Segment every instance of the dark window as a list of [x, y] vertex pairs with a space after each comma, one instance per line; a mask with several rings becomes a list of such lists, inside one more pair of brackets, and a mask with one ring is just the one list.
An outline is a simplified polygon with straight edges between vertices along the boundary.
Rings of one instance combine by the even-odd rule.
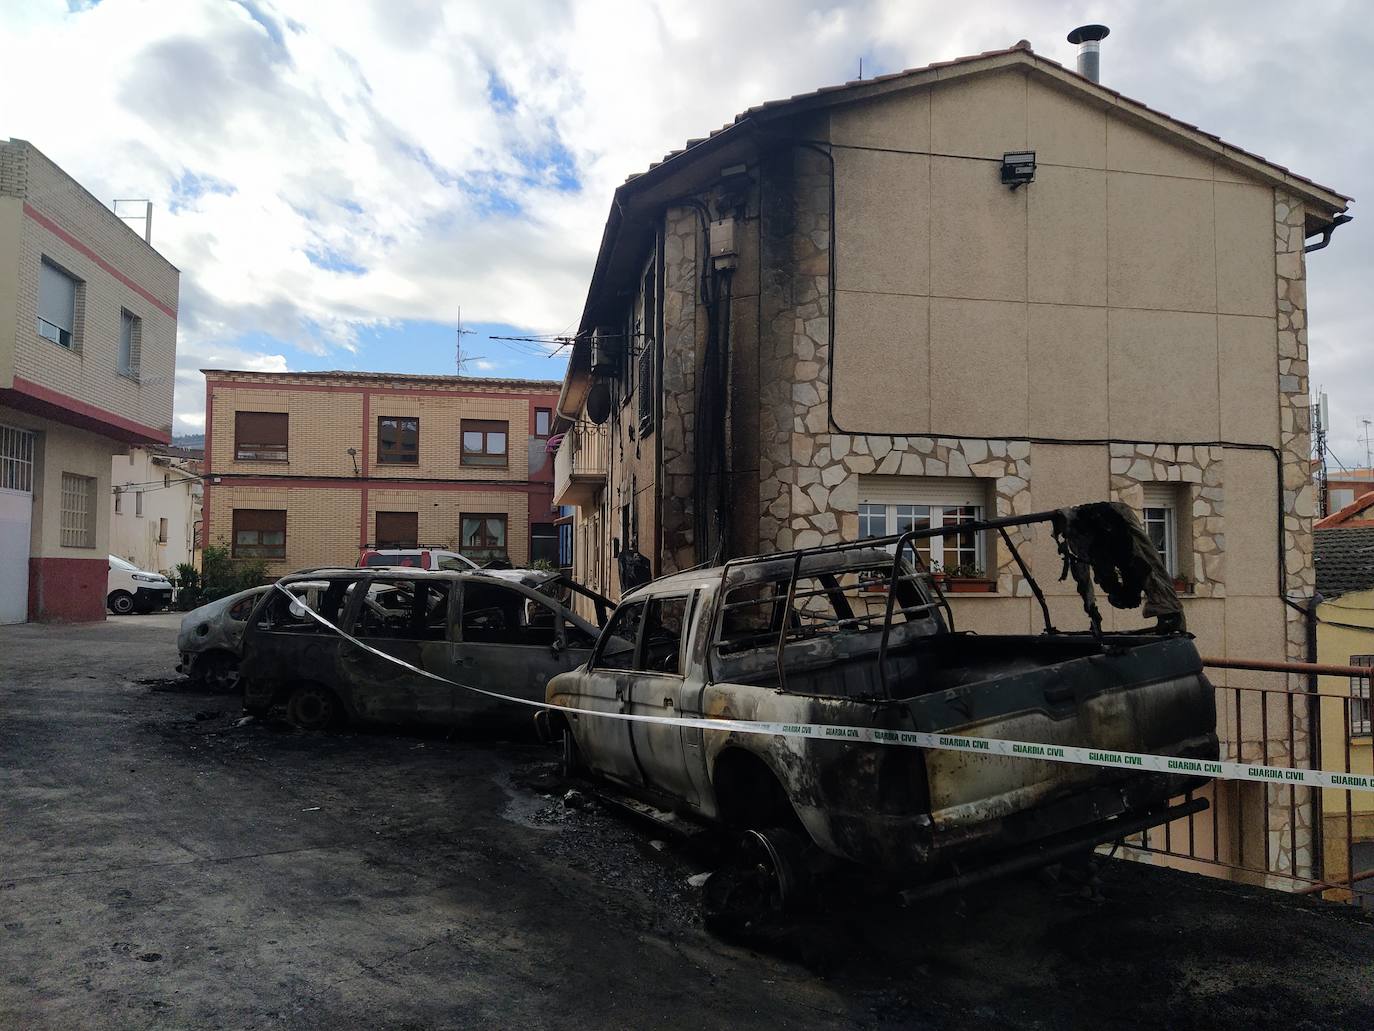
[[286, 557], [286, 533], [287, 513], [283, 510], [245, 510], [235, 509], [232, 514], [233, 541], [232, 556], [236, 558], [282, 559]]
[[560, 559], [559, 537], [557, 525], [551, 523], [533, 523], [530, 530], [531, 534], [530, 559], [532, 564], [543, 561], [557, 567]]
[[479, 563], [507, 558], [507, 516], [503, 514], [466, 514], [461, 517], [461, 530], [460, 553]]
[[287, 461], [288, 447], [289, 417], [287, 413], [239, 411], [235, 413], [235, 458], [239, 460], [268, 461]]
[[380, 549], [393, 549], [414, 548], [418, 546], [418, 512], [389, 512], [377, 511], [376, 516], [376, 547]]
[[142, 319], [127, 310], [121, 310], [121, 325], [118, 364], [118, 370], [121, 374], [135, 379], [139, 378], [140, 372], [142, 337]]
[[231, 606], [228, 612], [228, 617], [233, 620], [242, 622], [246, 621], [260, 598], [258, 593], [242, 599]]
[[378, 464], [418, 464], [419, 447], [418, 443], [419, 419], [414, 417], [378, 416], [377, 458]]
[[508, 465], [508, 423], [503, 421], [469, 420], [461, 420], [461, 465], [504, 467]]
[[535, 413], [535, 435], [541, 437], [546, 437], [550, 435], [551, 431], [552, 411], [546, 408], [536, 408]]
[[642, 662], [636, 667], [649, 672], [675, 675], [680, 673], [682, 642], [686, 627], [689, 599], [685, 597], [657, 598], [650, 600], [644, 630], [644, 643]]
[[640, 339], [636, 342], [639, 355], [639, 372], [638, 430], [641, 437], [651, 435], [655, 425], [656, 334], [655, 270], [651, 267], [644, 277], [642, 289], [643, 314]]
[[349, 580], [330, 580], [324, 588], [306, 586], [300, 583], [285, 585], [295, 598], [288, 598], [275, 587], [270, 590], [257, 618], [257, 626], [262, 629], [280, 632], [319, 634], [334, 633], [310, 615], [307, 608], [317, 613], [331, 623], [338, 625], [353, 582]]
[[549, 647], [557, 635], [558, 613], [550, 606], [509, 587], [497, 584], [486, 584], [469, 580], [464, 583], [462, 613], [462, 639], [464, 643], [507, 644]]
[[645, 609], [645, 601], [626, 603], [618, 608], [601, 638], [597, 655], [592, 664], [592, 668], [614, 670], [633, 670], [640, 621]]
[[369, 585], [358, 617], [356, 635], [362, 637], [439, 641], [447, 639], [449, 582], [441, 580], [378, 580]]

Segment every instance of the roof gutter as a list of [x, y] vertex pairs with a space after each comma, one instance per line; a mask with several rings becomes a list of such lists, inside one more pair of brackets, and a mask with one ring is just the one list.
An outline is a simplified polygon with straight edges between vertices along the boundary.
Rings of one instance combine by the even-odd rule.
[[1310, 253], [1324, 249], [1328, 246], [1335, 230], [1341, 226], [1353, 220], [1353, 216], [1346, 214], [1337, 214], [1321, 232], [1321, 241], [1304, 246], [1303, 253]]

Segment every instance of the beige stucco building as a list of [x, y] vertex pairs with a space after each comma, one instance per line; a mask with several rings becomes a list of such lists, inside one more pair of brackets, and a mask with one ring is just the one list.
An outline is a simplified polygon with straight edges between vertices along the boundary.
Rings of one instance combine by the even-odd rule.
[[166, 446], [131, 446], [125, 454], [117, 454], [111, 459], [112, 509], [109, 552], [143, 569], [173, 575], [180, 564], [196, 564], [196, 542], [201, 516], [202, 494], [199, 453]]
[[179, 272], [103, 204], [26, 141], [0, 142], [0, 621], [104, 619], [111, 518], [111, 458], [132, 446], [170, 441]]
[[[555, 500], [577, 506], [575, 572], [615, 593], [614, 554], [627, 546], [648, 556], [656, 575], [727, 556], [797, 547], [1109, 498], [1128, 502], [1144, 516], [1184, 594], [1187, 619], [1204, 654], [1274, 659], [1307, 657], [1303, 607], [1313, 588], [1304, 247], [1336, 224], [1349, 199], [1067, 70], [1024, 45], [763, 105], [626, 182], [615, 195], [558, 412], [573, 426], [560, 451]], [[990, 592], [956, 598], [958, 626], [988, 632], [1033, 632], [1038, 626], [1029, 589], [1006, 551], [952, 531], [933, 542], [929, 559], [993, 581]], [[1081, 607], [1048, 537], [1023, 548], [1061, 626], [1082, 625]], [[1296, 848], [1274, 848], [1275, 868], [1311, 867], [1310, 821]], [[1282, 674], [1246, 674], [1247, 682], [1282, 684]], [[1260, 742], [1227, 743], [1250, 759]], [[1273, 808], [1276, 842], [1290, 817]], [[1307, 733], [1300, 727], [1293, 748], [1306, 755]]]
[[551, 509], [552, 461], [546, 450], [559, 384], [554, 381], [346, 372], [272, 373], [207, 369], [203, 536], [206, 546], [228, 547], [233, 558], [265, 560], [272, 576], [308, 567], [354, 565], [366, 548], [426, 547], [463, 552], [479, 563], [501, 558], [520, 566], [541, 558], [557, 563], [557, 534]]

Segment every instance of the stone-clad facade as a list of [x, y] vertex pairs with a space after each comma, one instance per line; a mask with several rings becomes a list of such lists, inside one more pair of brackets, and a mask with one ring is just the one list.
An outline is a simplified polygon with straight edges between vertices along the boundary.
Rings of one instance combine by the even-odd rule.
[[[694, 528], [705, 500], [695, 454], [710, 295], [724, 257], [738, 289], [729, 310], [731, 395], [718, 414], [729, 440], [733, 555], [808, 547], [858, 538], [861, 522], [887, 506], [963, 506], [991, 518], [1109, 498], [1163, 519], [1187, 620], [1204, 654], [1268, 660], [1306, 658], [1303, 606], [1313, 590], [1304, 242], [1342, 210], [1346, 199], [1071, 76], [1023, 48], [913, 75], [906, 85], [867, 83], [778, 110], [765, 141], [714, 141], [713, 158], [694, 164], [695, 146], [622, 187], [589, 299], [583, 334], [620, 322], [642, 291], [629, 285], [655, 247], [661, 255], [660, 435], [622, 442], [637, 464], [612, 458], [607, 490], [577, 515], [604, 528], [601, 563], [618, 548], [615, 482], [648, 483], [656, 506], [636, 511], [637, 539], [657, 575], [697, 565], [705, 554]], [[1218, 851], [1239, 850], [1238, 821], [1266, 826], [1269, 870], [1311, 870], [1309, 815], [1272, 788], [1249, 788], [1219, 798]], [[977, 554], [992, 591], [952, 599], [959, 626], [986, 633], [1034, 633], [1040, 611], [1009, 549], [992, 539]], [[1306, 761], [1309, 732], [1301, 713], [1289, 724], [1251, 692], [1218, 692], [1219, 726], [1230, 756]], [[1014, 528], [1007, 532], [1043, 590], [1056, 626], [1082, 626], [1082, 607], [1047, 534]], [[579, 419], [597, 379], [576, 347], [559, 411]], [[1025, 147], [1039, 155], [1035, 182], [1010, 192], [995, 175], [1001, 153]], [[1283, 674], [1216, 673], [1218, 685], [1281, 687]], [[707, 221], [731, 222], [733, 249], [708, 253]], [[1107, 615], [1120, 628], [1140, 625], [1138, 612]], [[655, 468], [642, 463], [649, 445], [662, 449]], [[1263, 835], [1245, 836], [1247, 857]]]

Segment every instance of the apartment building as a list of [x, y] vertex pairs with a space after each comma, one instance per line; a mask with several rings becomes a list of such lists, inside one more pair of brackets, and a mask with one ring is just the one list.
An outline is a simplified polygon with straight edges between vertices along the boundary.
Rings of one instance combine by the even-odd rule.
[[116, 454], [111, 461], [112, 506], [110, 552], [144, 569], [171, 575], [179, 564], [196, 564], [196, 537], [202, 513], [201, 452], [168, 446], [155, 445], [130, 447], [126, 454]]
[[[558, 408], [568, 427], [558, 453], [555, 499], [577, 507], [575, 574], [617, 594], [617, 555], [638, 550], [658, 575], [722, 558], [925, 528], [949, 528], [930, 542], [926, 560], [978, 588], [952, 597], [958, 627], [984, 632], [1035, 633], [1036, 603], [1009, 550], [959, 530], [960, 522], [1112, 498], [1135, 507], [1174, 576], [1202, 654], [1265, 659], [1307, 658], [1305, 607], [1314, 587], [1307, 364], [1306, 253], [1329, 242], [1349, 199], [1039, 56], [1024, 41], [1011, 48], [760, 105], [621, 185], [611, 208]], [[1081, 605], [1048, 535], [1013, 534], [1061, 627], [1083, 626]], [[1240, 813], [1266, 811], [1275, 834], [1300, 817], [1246, 794], [1245, 804], [1219, 797], [1217, 835], [1235, 837]], [[1293, 742], [1227, 742], [1234, 755], [1304, 758], [1311, 735], [1298, 726]], [[1273, 860], [1291, 870], [1312, 868], [1311, 820], [1306, 825]], [[1246, 674], [1248, 683], [1283, 682], [1282, 674]]]
[[517, 566], [558, 560], [556, 514], [552, 509], [552, 459], [547, 450], [559, 385], [556, 381], [344, 372], [276, 373], [207, 369], [203, 532], [206, 545], [228, 547], [235, 558], [265, 560], [272, 576], [307, 567], [355, 564], [364, 548], [429, 547], [458, 551], [478, 562], [508, 561]]
[[33, 620], [71, 621], [104, 619], [112, 506], [111, 459], [133, 445], [166, 444], [170, 438], [180, 272], [96, 198], [28, 142], [0, 141], [0, 623]]

